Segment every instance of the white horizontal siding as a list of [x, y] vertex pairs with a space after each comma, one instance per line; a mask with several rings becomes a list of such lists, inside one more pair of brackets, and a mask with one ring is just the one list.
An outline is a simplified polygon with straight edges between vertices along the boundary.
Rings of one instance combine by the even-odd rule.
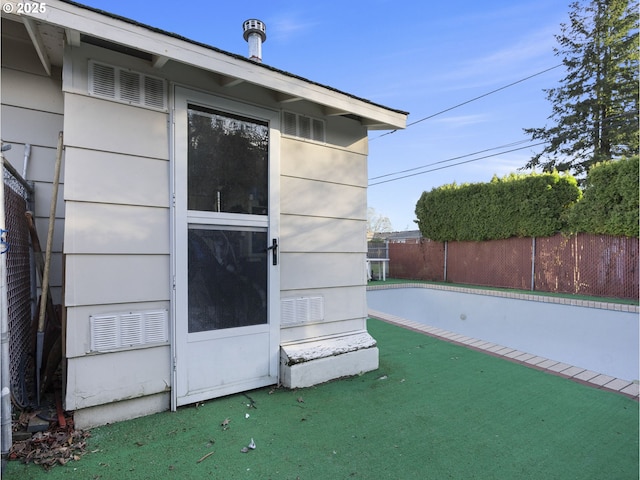
[[51, 77], [31, 74], [8, 68], [2, 68], [2, 103], [6, 105], [15, 106], [32, 110], [48, 112], [50, 113], [63, 114], [63, 98], [61, 92], [61, 79], [59, 71]]
[[341, 219], [293, 215], [281, 215], [281, 251], [286, 252], [347, 253], [361, 253], [366, 252], [366, 222], [362, 220]]
[[66, 281], [65, 304], [70, 307], [82, 305], [94, 305], [144, 302], [169, 300], [169, 255], [68, 255], [66, 261]]
[[[36, 184], [34, 195], [37, 215], [41, 218], [44, 217], [44, 219], [48, 224], [52, 199], [53, 187], [53, 183], [43, 183], [41, 182]], [[55, 219], [63, 219], [65, 215], [64, 194], [64, 189], [59, 185], [56, 198]], [[46, 226], [45, 229], [38, 232], [40, 237], [43, 249], [46, 244]]]
[[[52, 252], [50, 263], [49, 277], [50, 275], [49, 284], [50, 295], [54, 305], [62, 305], [62, 288], [63, 266], [62, 268], [63, 260], [62, 254], [57, 252]], [[40, 295], [40, 289], [41, 283], [39, 279], [39, 275], [36, 273], [36, 279], [38, 290], [38, 295]], [[46, 242], [46, 230], [44, 238], [41, 236], [43, 244], [43, 249], [42, 258], [44, 258], [44, 250]]]
[[367, 185], [366, 138], [362, 131], [348, 130], [336, 129], [337, 119], [331, 117], [327, 123], [327, 138], [344, 148], [286, 138], [282, 139], [283, 151], [281, 163], [281, 298], [322, 296], [324, 315], [322, 323], [283, 325], [281, 331], [282, 343], [302, 342], [327, 336], [346, 334], [366, 329], [366, 284], [364, 264], [366, 252], [366, 189]]
[[168, 161], [108, 152], [67, 147], [66, 154], [67, 173], [65, 177], [65, 200], [163, 207], [169, 207], [169, 165]]
[[[35, 219], [36, 228], [43, 253], [46, 245], [49, 223], [49, 217], [40, 217]], [[65, 222], [63, 218], [56, 218], [54, 223], [53, 242], [53, 246], [62, 246], [63, 244]], [[57, 250], [53, 251], [55, 255], [62, 255], [61, 249]]]
[[281, 160], [281, 176], [293, 177], [323, 181], [333, 183], [343, 184], [366, 188], [368, 183], [367, 176], [366, 156], [361, 154], [337, 148], [283, 138], [282, 144], [284, 153]]
[[349, 287], [283, 290], [281, 290], [281, 299], [304, 297], [321, 297], [323, 302], [324, 320], [325, 323], [330, 323], [342, 321], [346, 319], [362, 318], [367, 315], [366, 296], [366, 286], [353, 286]]
[[302, 322], [282, 325], [280, 332], [282, 344], [308, 341], [330, 336], [341, 335], [366, 330], [367, 309], [366, 304], [366, 286], [360, 287], [338, 287], [329, 289], [323, 288], [282, 292], [283, 298], [291, 298], [311, 296], [322, 296], [324, 311], [324, 320], [320, 322]]
[[169, 208], [154, 208], [124, 205], [102, 204], [79, 202], [67, 202], [67, 216], [65, 232], [65, 250], [67, 254], [164, 254], [169, 255]]
[[65, 93], [65, 144], [69, 146], [111, 152], [162, 159], [168, 159], [168, 114], [161, 112], [139, 108], [86, 96]]
[[[90, 339], [89, 316], [124, 311], [139, 311], [157, 307], [169, 309], [170, 290], [169, 147], [168, 114], [90, 97], [81, 88], [78, 94], [69, 92], [71, 85], [65, 85], [65, 127], [66, 161], [65, 182], [66, 218], [65, 241], [67, 287], [65, 294], [69, 331], [66, 348], [70, 366], [69, 383], [73, 382], [73, 365], [83, 368], [94, 368], [91, 363], [84, 366], [84, 360], [105, 357], [126, 368], [127, 359], [136, 358], [138, 362], [148, 363], [148, 372], [139, 377], [152, 378], [169, 366], [168, 353], [154, 371], [153, 364], [158, 348], [145, 348], [135, 351], [85, 356]], [[66, 395], [68, 403], [80, 402], [79, 408], [113, 402], [121, 394], [130, 399], [164, 391], [171, 382], [167, 376], [152, 389], [135, 388], [135, 380], [119, 391], [118, 387], [106, 387], [103, 397], [87, 404], [74, 393]], [[86, 84], [86, 62], [76, 60], [73, 66], [75, 75], [65, 80]], [[87, 380], [83, 377], [78, 384], [85, 390]]]
[[4, 105], [3, 103], [1, 112], [2, 120], [2, 141], [5, 143], [16, 143], [21, 144], [28, 143], [32, 145], [54, 147], [53, 159], [55, 160], [55, 148], [57, 144], [59, 132], [63, 130], [63, 118], [61, 114], [28, 109], [14, 106]]
[[[3, 143], [10, 143], [13, 148], [3, 153], [20, 175], [24, 170], [24, 144], [32, 145], [25, 179], [35, 182], [34, 211], [35, 222], [42, 250], [46, 247], [57, 145], [59, 132], [63, 130], [61, 79], [60, 69], [54, 69], [51, 78], [30, 73], [41, 69], [29, 59], [30, 44], [14, 43], [7, 36], [8, 32], [3, 31], [3, 54], [2, 61], [4, 66], [11, 63], [12, 69], [2, 68], [1, 115], [2, 122], [1, 127]], [[50, 274], [50, 286], [53, 302], [57, 304], [61, 303], [62, 279], [62, 243], [64, 228], [63, 184], [61, 184], [58, 193], [55, 216], [53, 244]], [[14, 50], [8, 56], [4, 54], [12, 45]], [[64, 157], [61, 169], [64, 170]], [[17, 60], [12, 64], [11, 59]]]
[[366, 188], [287, 177], [281, 177], [281, 214], [325, 217], [361, 220], [366, 220], [367, 197]]
[[166, 391], [171, 384], [170, 371], [170, 349], [167, 345], [139, 350], [130, 350], [114, 353], [91, 355], [69, 359], [67, 363], [67, 383], [65, 405], [65, 410], [74, 410], [153, 394]]
[[281, 290], [309, 289], [365, 285], [365, 254], [353, 253], [288, 253], [282, 255], [281, 266]]
[[[281, 344], [300, 342], [306, 342], [310, 340], [317, 340], [323, 337], [329, 337], [333, 336], [344, 335], [355, 332], [360, 332], [366, 329], [366, 318], [362, 317], [350, 318], [339, 321], [331, 322], [326, 321], [322, 323], [316, 323], [311, 326], [303, 324], [296, 325], [281, 329]], [[310, 330], [312, 330], [313, 334], [310, 338]]]
[[[37, 183], [52, 183], [55, 169], [56, 148], [56, 144], [49, 147], [34, 145], [31, 146], [29, 159], [27, 164], [26, 179]], [[24, 142], [13, 143], [12, 148], [4, 153], [5, 158], [9, 161], [19, 174], [22, 174], [24, 167]], [[62, 161], [60, 176], [60, 181], [63, 182], [66, 161]], [[60, 129], [62, 129], [62, 118], [60, 118]], [[45, 207], [48, 207], [50, 199], [49, 199]], [[48, 216], [48, 208], [45, 208], [46, 213]], [[4, 119], [3, 122], [10, 119]]]

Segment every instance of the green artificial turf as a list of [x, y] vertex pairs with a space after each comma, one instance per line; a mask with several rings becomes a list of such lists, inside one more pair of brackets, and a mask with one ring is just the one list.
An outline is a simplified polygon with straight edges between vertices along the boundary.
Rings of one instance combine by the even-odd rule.
[[[378, 341], [381, 368], [374, 372], [296, 391], [268, 388], [247, 392], [258, 408], [249, 408], [250, 399], [239, 394], [164, 413], [93, 429], [86, 456], [45, 473], [42, 467], [9, 462], [2, 479], [249, 479], [560, 479], [638, 479], [638, 402], [621, 395], [596, 389], [376, 320], [369, 320], [369, 331]], [[253, 437], [257, 449], [240, 453]], [[229, 419], [226, 429], [220, 424]]]

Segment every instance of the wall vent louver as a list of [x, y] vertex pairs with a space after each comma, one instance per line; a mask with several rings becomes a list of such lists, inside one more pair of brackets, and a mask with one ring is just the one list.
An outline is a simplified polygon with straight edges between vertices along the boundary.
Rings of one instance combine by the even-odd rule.
[[145, 105], [162, 110], [166, 109], [165, 98], [166, 98], [165, 85], [164, 80], [154, 77], [144, 76], [144, 82]]
[[120, 80], [120, 99], [129, 103], [135, 104], [137, 105], [141, 103], [140, 75], [134, 72], [122, 70], [119, 71]]
[[91, 351], [98, 352], [110, 351], [125, 348], [131, 348], [139, 346], [168, 342], [168, 310], [152, 310], [154, 311], [132, 312], [96, 315], [90, 316]]
[[320, 142], [325, 142], [325, 125], [323, 121], [318, 119], [312, 119], [312, 140]]
[[283, 134], [297, 137], [324, 143], [325, 141], [325, 124], [323, 120], [285, 111], [283, 114]]
[[299, 116], [298, 119], [298, 136], [308, 139], [312, 139], [311, 132], [311, 120], [309, 117]]
[[132, 105], [167, 111], [167, 93], [166, 82], [160, 78], [122, 68], [90, 61], [89, 66], [89, 94]]
[[324, 310], [323, 297], [319, 296], [305, 297], [287, 298], [281, 299], [281, 324], [285, 325], [290, 324], [324, 321]]
[[92, 81], [92, 89], [94, 94], [110, 98], [115, 98], [115, 87], [116, 83], [115, 78], [115, 69], [106, 65], [94, 64], [91, 77]]
[[297, 115], [293, 113], [289, 112], [283, 112], [283, 122], [284, 126], [283, 133], [287, 135], [296, 136], [297, 134]]

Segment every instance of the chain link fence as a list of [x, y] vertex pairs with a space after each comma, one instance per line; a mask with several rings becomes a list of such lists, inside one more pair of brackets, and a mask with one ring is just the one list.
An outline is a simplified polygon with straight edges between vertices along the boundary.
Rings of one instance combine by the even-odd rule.
[[442, 281], [445, 277], [445, 244], [442, 242], [437, 242], [426, 239], [422, 239], [419, 243], [412, 244], [406, 243], [389, 243], [389, 250], [390, 260], [389, 265], [390, 277], [406, 279], [418, 279], [430, 281]]
[[638, 285], [639, 281], [638, 268], [638, 239], [603, 235], [580, 234], [572, 237], [557, 236], [537, 239], [536, 246], [539, 252], [536, 256], [535, 269], [535, 286], [537, 290], [608, 297], [638, 299], [639, 294]]
[[368, 249], [367, 254], [367, 259], [380, 259], [389, 258], [389, 242], [369, 241], [367, 245]]
[[3, 167], [5, 218], [6, 279], [8, 303], [6, 307], [8, 312], [10, 375], [11, 392], [13, 401], [20, 406], [27, 405], [34, 394], [33, 375], [35, 371], [34, 346], [35, 333], [33, 319], [35, 314], [33, 272], [29, 230], [25, 213], [31, 209], [31, 187], [15, 176], [13, 172]]
[[531, 238], [511, 238], [486, 242], [447, 242], [447, 260], [446, 281], [450, 282], [527, 290], [531, 290], [532, 271], [531, 267], [533, 242]]
[[436, 242], [426, 239], [417, 244], [389, 243], [389, 276], [395, 278], [446, 282], [556, 293], [564, 293], [637, 300], [639, 296], [639, 242], [637, 238], [618, 237], [603, 235], [581, 234], [570, 236], [558, 235], [552, 237], [540, 238], [515, 238], [482, 242]]

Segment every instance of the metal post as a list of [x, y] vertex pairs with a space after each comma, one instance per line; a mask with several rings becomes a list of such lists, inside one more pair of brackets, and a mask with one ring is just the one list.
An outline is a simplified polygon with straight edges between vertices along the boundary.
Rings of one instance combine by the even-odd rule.
[[444, 243], [444, 280], [442, 281], [446, 282], [447, 280], [447, 261], [448, 247], [448, 243], [446, 240]]
[[536, 244], [536, 238], [532, 236], [532, 246], [531, 267], [531, 291], [535, 291], [535, 266]]
[[[12, 433], [11, 410], [10, 387], [9, 342], [9, 330], [8, 309], [7, 286], [6, 253], [0, 254], [0, 347], [1, 351], [0, 364], [1, 399], [0, 397], [1, 415], [0, 436], [1, 452], [3, 459], [8, 453], [12, 444]], [[4, 234], [6, 225], [5, 218], [4, 185], [4, 168], [3, 166], [0, 182], [0, 228]]]

